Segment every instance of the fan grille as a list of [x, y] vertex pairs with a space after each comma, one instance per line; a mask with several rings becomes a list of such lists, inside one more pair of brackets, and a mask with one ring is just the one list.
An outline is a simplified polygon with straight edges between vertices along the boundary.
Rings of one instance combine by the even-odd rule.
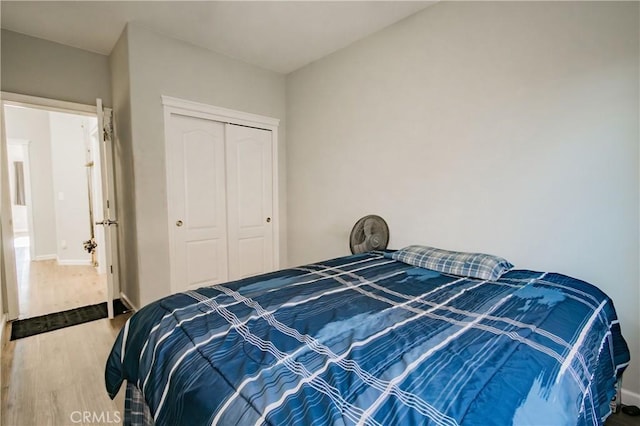
[[350, 240], [350, 246], [351, 252], [355, 254], [375, 250], [382, 250], [387, 247], [389, 239], [389, 231], [387, 223], [380, 216], [374, 215], [368, 215], [358, 220], [351, 231]]

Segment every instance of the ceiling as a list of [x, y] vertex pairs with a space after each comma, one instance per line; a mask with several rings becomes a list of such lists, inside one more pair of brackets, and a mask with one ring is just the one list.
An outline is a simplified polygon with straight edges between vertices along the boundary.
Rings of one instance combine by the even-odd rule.
[[135, 22], [149, 29], [276, 72], [288, 73], [346, 46], [402, 19], [436, 2], [434, 1], [192, 1], [2, 1], [0, 7], [2, 28], [28, 35], [107, 55], [110, 53], [127, 22]]

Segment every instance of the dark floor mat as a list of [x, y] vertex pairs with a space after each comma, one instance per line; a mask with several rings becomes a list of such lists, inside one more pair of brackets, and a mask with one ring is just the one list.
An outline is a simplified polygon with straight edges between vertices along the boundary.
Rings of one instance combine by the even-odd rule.
[[[107, 318], [107, 303], [105, 302], [99, 304], [86, 306], [69, 310], [16, 321], [12, 322], [11, 340], [14, 340], [59, 329], [92, 321], [104, 318]], [[114, 315], [120, 315], [130, 310], [118, 299], [114, 299]]]

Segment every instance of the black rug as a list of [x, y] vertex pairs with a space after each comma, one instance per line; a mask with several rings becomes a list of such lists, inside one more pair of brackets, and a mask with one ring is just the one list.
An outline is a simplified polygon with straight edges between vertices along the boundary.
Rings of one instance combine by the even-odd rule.
[[[99, 304], [86, 306], [69, 310], [16, 321], [12, 322], [11, 340], [14, 340], [59, 329], [84, 323], [108, 317], [107, 308], [107, 303], [105, 302]], [[118, 299], [114, 299], [114, 315], [120, 315], [130, 310]]]

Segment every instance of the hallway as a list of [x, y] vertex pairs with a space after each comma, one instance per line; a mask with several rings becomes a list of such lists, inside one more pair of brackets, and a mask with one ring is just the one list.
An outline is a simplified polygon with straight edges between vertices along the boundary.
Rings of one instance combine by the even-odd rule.
[[15, 239], [16, 262], [18, 279], [20, 312], [19, 319], [27, 318], [103, 302], [106, 300], [106, 275], [99, 275], [94, 267], [87, 265], [83, 266], [71, 265], [60, 265], [54, 260], [30, 261], [28, 237], [22, 236]]

